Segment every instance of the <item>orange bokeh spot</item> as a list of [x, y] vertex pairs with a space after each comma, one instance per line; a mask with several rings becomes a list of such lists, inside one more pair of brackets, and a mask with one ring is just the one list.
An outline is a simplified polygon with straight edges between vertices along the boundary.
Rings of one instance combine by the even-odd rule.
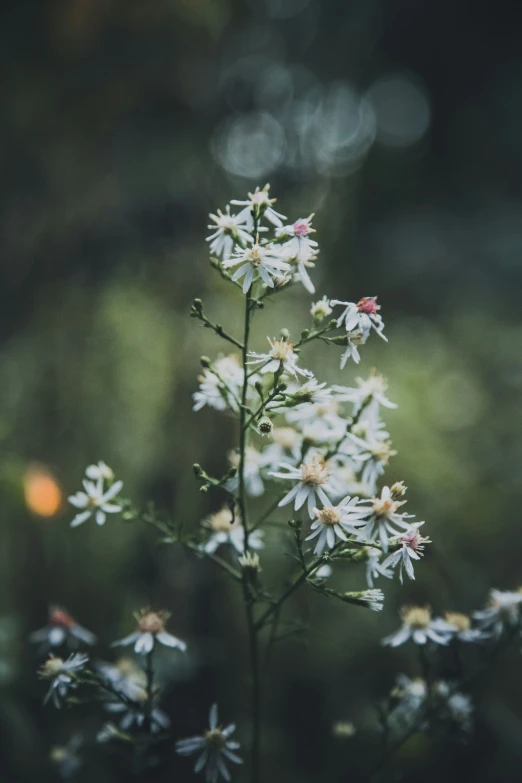
[[43, 466], [33, 466], [28, 467], [24, 477], [24, 487], [25, 501], [29, 510], [38, 515], [44, 517], [52, 517], [58, 512], [62, 504], [63, 495], [61, 489], [53, 475]]

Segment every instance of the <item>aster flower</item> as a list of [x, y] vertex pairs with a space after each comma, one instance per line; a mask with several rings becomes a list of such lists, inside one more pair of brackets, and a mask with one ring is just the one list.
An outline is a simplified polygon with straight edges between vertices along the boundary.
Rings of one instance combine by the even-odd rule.
[[270, 245], [261, 245], [257, 242], [245, 248], [236, 248], [232, 256], [223, 261], [224, 269], [239, 266], [232, 276], [233, 282], [243, 278], [243, 293], [247, 294], [255, 280], [260, 279], [267, 287], [275, 288], [275, 279], [280, 278], [281, 274], [290, 270], [290, 265], [282, 260], [277, 251]]
[[[400, 501], [389, 487], [383, 487], [380, 497], [374, 497], [367, 509], [367, 520], [364, 524], [364, 528], [359, 531], [360, 538], [373, 542], [377, 538], [385, 553], [388, 549], [390, 537], [402, 535], [402, 530], [397, 530], [397, 527], [407, 530], [411, 525], [404, 520], [412, 516], [407, 514], [398, 512], [398, 510], [406, 501]], [[394, 565], [398, 564], [393, 560]], [[419, 546], [423, 541], [419, 541]]]
[[403, 566], [410, 579], [415, 580], [412, 560], [419, 560], [423, 554], [425, 544], [432, 542], [428, 537], [423, 537], [419, 532], [419, 528], [425, 522], [419, 522], [409, 526], [406, 531], [393, 539], [393, 543], [398, 544], [400, 548], [391, 553], [387, 559], [383, 562], [383, 568], [395, 568], [399, 563], [399, 578], [402, 585], [403, 580]]
[[[213, 554], [221, 545], [230, 544], [241, 555], [244, 551], [244, 528], [238, 515], [233, 515], [229, 506], [224, 506], [220, 511], [211, 515], [204, 520], [203, 525], [212, 533], [210, 537], [203, 546], [203, 550], [208, 553]], [[256, 530], [249, 533], [249, 549], [260, 549], [264, 547], [263, 540], [263, 531]]]
[[242, 759], [236, 755], [235, 751], [240, 747], [239, 743], [229, 739], [235, 729], [235, 724], [231, 724], [224, 728], [218, 727], [218, 714], [216, 703], [210, 708], [209, 721], [209, 729], [201, 735], [178, 741], [176, 745], [176, 753], [185, 756], [196, 754], [200, 754], [193, 771], [197, 773], [204, 769], [206, 783], [217, 783], [221, 775], [225, 781], [230, 781], [230, 774], [225, 762], [231, 762], [237, 764], [242, 764]]
[[503, 632], [511, 627], [517, 626], [520, 622], [521, 617], [520, 612], [520, 606], [522, 602], [522, 592], [516, 591], [501, 591], [493, 588], [490, 592], [488, 606], [484, 609], [473, 612], [473, 617], [478, 623], [479, 629], [488, 635], [494, 638], [500, 637]]
[[[369, 427], [365, 427], [365, 439], [358, 436], [353, 431], [347, 434], [347, 438], [353, 442], [358, 448], [357, 452], [351, 455], [354, 460], [362, 463], [361, 481], [369, 486], [373, 492], [378, 479], [384, 473], [389, 461], [390, 457], [395, 456], [397, 452], [391, 446], [391, 442], [386, 438], [387, 433], [381, 432]], [[357, 428], [361, 430], [362, 426]]]
[[105, 704], [105, 709], [114, 714], [120, 714], [119, 725], [119, 730], [126, 732], [136, 728], [141, 729], [150, 721], [149, 726], [151, 734], [156, 734], [166, 729], [170, 726], [170, 720], [166, 713], [158, 707], [156, 703], [157, 698], [155, 695], [152, 707], [149, 713], [149, 696], [145, 688], [140, 688], [135, 691], [132, 697], [133, 704], [126, 704], [119, 700], [112, 701]]
[[359, 506], [359, 498], [347, 496], [337, 506], [325, 505], [323, 509], [313, 508], [311, 513], [315, 518], [311, 525], [312, 532], [305, 540], [310, 540], [318, 537], [314, 551], [315, 555], [321, 555], [325, 548], [332, 549], [338, 540], [344, 541], [348, 540], [346, 533], [353, 533], [353, 522], [357, 523], [367, 511]]
[[227, 257], [231, 254], [236, 243], [244, 246], [249, 243], [253, 242], [253, 237], [248, 232], [244, 220], [241, 215], [232, 215], [230, 212], [230, 206], [227, 205], [225, 213], [218, 209], [216, 214], [210, 214], [209, 216], [213, 223], [207, 226], [213, 233], [205, 240], [210, 243], [209, 248], [211, 253], [219, 257]]
[[387, 339], [382, 333], [384, 326], [382, 318], [378, 313], [381, 305], [377, 305], [377, 297], [363, 297], [356, 303], [337, 300], [331, 300], [329, 304], [333, 307], [340, 305], [346, 307], [337, 321], [338, 327], [345, 326], [347, 332], [353, 332], [360, 331], [365, 338], [367, 338], [372, 328], [383, 339], [387, 342]]
[[114, 690], [116, 690], [128, 699], [133, 700], [138, 700], [138, 695], [146, 686], [146, 677], [144, 671], [138, 667], [132, 659], [128, 658], [119, 658], [115, 663], [97, 662], [95, 665], [96, 670], [101, 678], [110, 684]]
[[307, 404], [316, 404], [320, 405], [332, 402], [331, 389], [327, 387], [326, 381], [321, 383], [314, 376], [300, 385], [295, 381], [287, 387], [285, 391], [286, 398], [284, 406], [279, 405], [273, 407], [279, 412], [286, 412], [287, 408], [299, 407], [300, 410], [304, 410]]
[[365, 547], [367, 556], [366, 567], [366, 576], [368, 587], [373, 588], [375, 579], [381, 576], [385, 578], [393, 578], [393, 572], [382, 563], [380, 562], [382, 554], [381, 551], [373, 547]]
[[425, 645], [429, 640], [436, 644], [447, 645], [451, 639], [453, 629], [451, 625], [440, 618], [432, 619], [430, 607], [407, 606], [402, 609], [400, 613], [403, 623], [400, 629], [383, 640], [383, 644], [394, 647], [401, 645], [410, 639], [417, 645]]
[[81, 644], [93, 645], [96, 641], [95, 635], [77, 623], [69, 613], [64, 609], [58, 606], [52, 605], [49, 609], [49, 618], [48, 625], [36, 631], [32, 632], [29, 636], [30, 641], [41, 645], [41, 650], [43, 651], [65, 645], [73, 649]]
[[349, 402], [353, 403], [353, 415], [357, 417], [364, 405], [364, 410], [365, 418], [377, 421], [379, 413], [379, 407], [382, 406], [391, 409], [395, 409], [399, 406], [392, 402], [385, 396], [388, 386], [387, 382], [383, 377], [372, 372], [367, 379], [356, 378], [357, 387], [347, 387], [336, 385], [332, 387], [332, 391], [336, 399], [342, 402]]
[[326, 463], [321, 455], [316, 455], [311, 461], [295, 467], [287, 463], [281, 463], [279, 468], [284, 468], [286, 472], [276, 472], [270, 473], [271, 476], [296, 482], [294, 487], [285, 495], [279, 503], [279, 507], [287, 505], [293, 501], [295, 510], [299, 510], [306, 502], [310, 517], [317, 503], [316, 496], [324, 506], [331, 506], [331, 502], [328, 496], [327, 492], [333, 493], [333, 488], [329, 482], [330, 474]]
[[484, 632], [476, 628], [472, 628], [472, 622], [470, 617], [463, 613], [449, 611], [444, 613], [444, 620], [453, 627], [453, 638], [463, 642], [476, 642], [484, 640], [487, 636]]
[[297, 275], [307, 291], [312, 294], [315, 293], [315, 288], [308, 274], [307, 267], [314, 267], [313, 261], [316, 257], [318, 250], [318, 243], [310, 238], [310, 234], [315, 232], [311, 225], [313, 213], [307, 218], [300, 218], [292, 224], [280, 229], [278, 233], [278, 238], [291, 237], [281, 247], [281, 256], [286, 259], [292, 259], [297, 266]]
[[449, 712], [451, 720], [465, 733], [470, 733], [473, 729], [473, 723], [474, 705], [471, 696], [458, 691], [454, 691], [446, 698], [446, 706]]
[[236, 217], [241, 223], [245, 223], [246, 227], [250, 231], [254, 229], [254, 213], [260, 217], [264, 217], [276, 228], [281, 227], [286, 217], [274, 210], [272, 205], [276, 202], [276, 199], [270, 199], [269, 194], [270, 185], [266, 184], [262, 190], [258, 186], [253, 193], [248, 193], [248, 199], [244, 200], [231, 200], [230, 204], [244, 207]]
[[266, 373], [268, 372], [275, 373], [280, 371], [288, 373], [297, 378], [297, 374], [310, 378], [314, 376], [310, 371], [302, 369], [297, 366], [297, 356], [294, 351], [294, 345], [285, 338], [272, 340], [267, 337], [271, 349], [269, 353], [261, 354], [254, 352], [249, 352], [249, 356], [254, 358], [247, 364], [261, 364], [260, 373]]
[[293, 427], [274, 427], [272, 434], [272, 443], [266, 446], [262, 453], [263, 465], [271, 470], [277, 469], [281, 462], [288, 462], [290, 458], [297, 462], [300, 457], [302, 449], [302, 437]]
[[286, 411], [285, 415], [288, 422], [294, 424], [300, 429], [304, 439], [317, 443], [337, 443], [344, 436], [347, 426], [346, 420], [340, 415], [340, 406], [336, 400], [327, 398], [325, 402], [301, 404]]
[[74, 518], [69, 525], [73, 528], [82, 524], [94, 515], [96, 523], [101, 526], [105, 523], [107, 514], [118, 513], [122, 510], [122, 506], [116, 503], [111, 503], [121, 490], [123, 486], [123, 481], [116, 481], [108, 488], [104, 490], [104, 481], [101, 475], [94, 481], [87, 479], [82, 480], [84, 491], [80, 491], [67, 499], [75, 508], [82, 509]]
[[48, 659], [38, 671], [39, 676], [44, 679], [50, 680], [50, 686], [44, 701], [44, 705], [51, 699], [55, 707], [60, 709], [70, 690], [76, 689], [77, 685], [74, 679], [76, 673], [82, 670], [89, 659], [87, 655], [76, 653], [69, 656], [67, 660], [51, 655]]
[[211, 367], [205, 368], [203, 372], [199, 377], [200, 386], [199, 390], [193, 394], [194, 405], [193, 410], [198, 411], [207, 406], [217, 410], [223, 410], [230, 409], [237, 412], [239, 409], [241, 390], [243, 383], [244, 374], [238, 358], [234, 353], [230, 355], [218, 357]]
[[425, 700], [428, 693], [428, 689], [426, 681], [421, 678], [410, 678], [404, 674], [397, 675], [397, 683], [391, 694], [392, 697], [401, 701], [403, 706], [407, 706], [408, 710], [414, 711], [418, 709]]
[[324, 295], [321, 299], [316, 302], [312, 304], [310, 312], [314, 320], [314, 324], [319, 324], [323, 322], [325, 318], [329, 316], [333, 311], [330, 305], [330, 300]]
[[[245, 450], [244, 477], [245, 485], [247, 493], [253, 497], [259, 497], [264, 494], [265, 489], [261, 471], [265, 466], [265, 461], [262, 453], [252, 446], [247, 446]], [[228, 453], [228, 458], [231, 465], [239, 469], [240, 459], [239, 452], [235, 450]], [[226, 489], [233, 492], [237, 490], [239, 483], [238, 473], [226, 482]]]
[[170, 616], [169, 612], [164, 610], [156, 611], [152, 611], [148, 609], [143, 609], [134, 614], [137, 622], [137, 630], [123, 639], [113, 642], [111, 646], [119, 646], [134, 645], [134, 651], [138, 654], [147, 654], [151, 652], [157, 642], [165, 646], [178, 649], [185, 653], [187, 647], [185, 643], [165, 630], [165, 624]]
[[82, 760], [79, 754], [79, 751], [83, 744], [83, 739], [82, 734], [74, 733], [65, 746], [56, 746], [52, 747], [49, 755], [50, 760], [57, 768], [62, 779], [67, 780], [75, 777], [82, 765]]

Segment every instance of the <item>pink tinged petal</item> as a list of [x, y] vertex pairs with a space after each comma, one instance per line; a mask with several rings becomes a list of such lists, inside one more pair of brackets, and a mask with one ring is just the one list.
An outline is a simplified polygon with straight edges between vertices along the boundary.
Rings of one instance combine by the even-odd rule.
[[136, 635], [138, 636], [136, 641], [134, 649], [137, 654], [147, 654], [151, 652], [154, 646], [154, 637], [151, 633], [146, 633]]
[[209, 723], [210, 729], [215, 729], [217, 725], [218, 719], [218, 709], [217, 704], [213, 704], [210, 709], [209, 716]]
[[75, 516], [75, 518], [71, 521], [70, 526], [72, 527], [76, 527], [84, 523], [90, 517], [92, 512], [90, 510], [81, 513]]
[[174, 636], [165, 631], [157, 633], [156, 637], [159, 642], [166, 646], [179, 649], [184, 652], [186, 651], [187, 647], [186, 643]]

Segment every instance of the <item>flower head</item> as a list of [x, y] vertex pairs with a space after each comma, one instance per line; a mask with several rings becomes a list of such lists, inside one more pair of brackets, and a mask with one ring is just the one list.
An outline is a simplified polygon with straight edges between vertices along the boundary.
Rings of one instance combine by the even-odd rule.
[[249, 356], [254, 358], [248, 364], [261, 364], [260, 371], [263, 373], [287, 372], [297, 378], [297, 374], [310, 378], [313, 378], [312, 372], [297, 367], [297, 356], [294, 351], [294, 345], [285, 337], [279, 339], [275, 338], [273, 339], [267, 338], [270, 345], [270, 352], [265, 354], [261, 354], [253, 352], [249, 352]]
[[404, 643], [410, 639], [417, 645], [425, 645], [429, 640], [436, 644], [447, 645], [451, 638], [453, 630], [450, 624], [439, 618], [433, 620], [429, 607], [405, 606], [400, 613], [403, 624], [397, 632], [385, 638], [383, 644], [395, 647]]
[[50, 686], [44, 701], [46, 704], [51, 698], [57, 709], [61, 707], [70, 690], [74, 689], [78, 686], [74, 679], [75, 674], [83, 669], [88, 660], [88, 656], [80, 653], [76, 653], [69, 656], [67, 660], [51, 655], [38, 671], [39, 676], [44, 679], [50, 680]]
[[324, 295], [321, 299], [316, 302], [312, 304], [310, 312], [314, 320], [314, 323], [319, 324], [323, 322], [326, 317], [330, 315], [333, 311], [328, 298]]
[[[203, 526], [211, 531], [211, 535], [203, 546], [204, 551], [210, 554], [214, 553], [218, 547], [225, 544], [230, 544], [241, 555], [244, 551], [244, 527], [238, 514], [232, 511], [231, 506], [224, 505], [221, 510], [207, 517], [203, 522]], [[249, 548], [254, 549], [259, 549], [263, 548], [263, 531], [257, 530], [249, 534]]]
[[95, 643], [96, 639], [95, 635], [77, 623], [75, 619], [63, 608], [53, 604], [49, 609], [49, 614], [48, 625], [30, 634], [30, 641], [41, 645], [42, 650], [59, 647], [65, 645], [71, 648], [78, 647], [81, 643], [91, 645]]
[[307, 267], [314, 267], [313, 262], [317, 255], [318, 249], [318, 245], [316, 241], [310, 238], [310, 234], [315, 232], [311, 225], [313, 214], [306, 218], [300, 218], [291, 225], [284, 227], [279, 230], [280, 237], [290, 237], [281, 247], [281, 255], [284, 259], [293, 261], [297, 267], [297, 276], [309, 293], [315, 293], [315, 288], [308, 274]]
[[230, 206], [227, 205], [225, 213], [218, 209], [216, 214], [210, 214], [209, 217], [214, 222], [207, 227], [214, 232], [206, 239], [210, 244], [210, 252], [219, 257], [227, 257], [231, 254], [235, 244], [246, 245], [254, 240], [247, 229], [243, 215], [232, 215], [230, 212]]
[[273, 198], [271, 199], [269, 195], [270, 185], [267, 183], [262, 189], [257, 186], [253, 193], [248, 193], [248, 198], [245, 200], [231, 200], [231, 204], [245, 207], [236, 217], [243, 222], [244, 222], [249, 230], [253, 230], [255, 225], [254, 219], [258, 222], [260, 218], [265, 217], [273, 226], [278, 227], [282, 226], [283, 221], [287, 218], [273, 209], [273, 205], [277, 199]]
[[213, 704], [210, 710], [209, 719], [209, 728], [201, 735], [178, 741], [175, 746], [178, 754], [185, 756], [196, 754], [200, 754], [193, 769], [197, 773], [204, 769], [207, 783], [217, 783], [220, 776], [228, 782], [231, 778], [225, 762], [230, 762], [241, 765], [242, 759], [234, 752], [241, 746], [236, 742], [229, 739], [235, 729], [235, 724], [231, 724], [223, 728], [218, 725], [218, 714], [217, 705]]
[[107, 488], [103, 488], [105, 480], [112, 481], [113, 473], [104, 463], [100, 462], [97, 466], [92, 465], [87, 468], [87, 475], [96, 476], [95, 480], [87, 479], [82, 480], [84, 491], [80, 491], [69, 497], [69, 503], [80, 510], [71, 522], [71, 528], [82, 524], [94, 515], [97, 525], [105, 524], [107, 514], [120, 512], [122, 508], [119, 504], [110, 502], [116, 497], [123, 487], [123, 481], [116, 481]]
[[232, 276], [234, 282], [244, 277], [243, 286], [243, 293], [247, 293], [255, 280], [260, 279], [267, 287], [274, 288], [275, 284], [274, 280], [290, 269], [289, 264], [282, 260], [278, 252], [269, 245], [261, 245], [257, 242], [245, 248], [237, 248], [232, 256], [223, 261], [224, 269], [239, 266]]
[[334, 489], [329, 482], [330, 474], [329, 468], [322, 455], [316, 455], [308, 462], [303, 463], [296, 468], [288, 463], [281, 463], [279, 467], [284, 468], [286, 472], [276, 472], [270, 473], [271, 476], [296, 482], [295, 486], [282, 498], [278, 505], [284, 506], [294, 501], [294, 510], [299, 510], [306, 502], [310, 516], [312, 516], [317, 496], [323, 505], [331, 507], [331, 502], [326, 492], [333, 493]]
[[134, 614], [137, 624], [137, 628], [135, 632], [124, 638], [113, 643], [113, 646], [134, 644], [134, 651], [138, 654], [149, 654], [154, 648], [157, 641], [165, 646], [178, 649], [185, 653], [187, 647], [185, 643], [165, 630], [165, 625], [170, 616], [170, 612], [165, 610], [153, 611], [149, 609], [143, 609]]

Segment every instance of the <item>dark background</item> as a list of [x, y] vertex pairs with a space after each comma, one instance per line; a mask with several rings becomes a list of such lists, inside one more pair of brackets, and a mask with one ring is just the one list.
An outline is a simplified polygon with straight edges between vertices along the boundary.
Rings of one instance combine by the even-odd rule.
[[[413, 584], [386, 584], [387, 607], [381, 616], [299, 594], [290, 613], [310, 623], [306, 637], [279, 645], [270, 664], [270, 686], [265, 689], [265, 775], [275, 782], [363, 779], [376, 753], [376, 700], [385, 696], [399, 671], [419, 674], [413, 649], [385, 650], [379, 640], [398, 626], [396, 611], [404, 602], [430, 602], [434, 608], [468, 611], [483, 605], [489, 588], [514, 589], [521, 583], [520, 548], [522, 333], [519, 316], [522, 275], [522, 96], [521, 11], [517, 3], [290, 0], [47, 0], [4, 4], [0, 33], [2, 62], [0, 288], [0, 578], [1, 780], [55, 781], [48, 750], [79, 730], [91, 739], [98, 725], [84, 708], [61, 715], [41, 706], [44, 685], [34, 675], [38, 661], [26, 641], [28, 632], [44, 625], [49, 601], [63, 604], [102, 640], [98, 655], [108, 657], [107, 643], [132, 630], [131, 611], [146, 604], [172, 610], [171, 628], [191, 645], [188, 659], [165, 658], [166, 698], [175, 736], [188, 736], [203, 727], [209, 705], [217, 699], [224, 720], [236, 719], [243, 742], [248, 730], [248, 687], [243, 618], [233, 588], [213, 568], [171, 547], [158, 548], [155, 532], [121, 521], [69, 530], [70, 508], [44, 514], [49, 488], [33, 482], [35, 475], [51, 477], [65, 497], [78, 489], [85, 465], [104, 458], [125, 482], [125, 492], [139, 504], [150, 498], [192, 527], [219, 502], [200, 495], [190, 467], [195, 460], [218, 471], [235, 439], [232, 422], [208, 410], [190, 413], [200, 354], [213, 355], [223, 347], [187, 317], [191, 298], [200, 294], [212, 312], [238, 326], [240, 302], [206, 264], [207, 213], [269, 180], [282, 212], [295, 217], [315, 211], [321, 254], [314, 276], [320, 292], [345, 300], [378, 293], [390, 343], [367, 345], [359, 371], [338, 372], [338, 355], [309, 355], [309, 365], [330, 381], [349, 383], [375, 365], [390, 379], [390, 397], [401, 405], [386, 417], [398, 452], [386, 476], [409, 485], [409, 509], [426, 523], [434, 543]], [[511, 652], [478, 687], [476, 732], [468, 745], [414, 736], [390, 770], [390, 779], [518, 780], [521, 757], [522, 705], [519, 652]], [[297, 331], [308, 323], [309, 296], [297, 289], [289, 304], [257, 319], [255, 348], [261, 348], [274, 320]], [[79, 780], [119, 781], [128, 778], [116, 753], [93, 751]], [[190, 766], [164, 749], [164, 766], [150, 780], [188, 779]], [[270, 579], [287, 565], [280, 539], [269, 538]], [[344, 742], [330, 735], [336, 720], [354, 721], [358, 734]], [[346, 575], [347, 586], [364, 587], [360, 571]]]

